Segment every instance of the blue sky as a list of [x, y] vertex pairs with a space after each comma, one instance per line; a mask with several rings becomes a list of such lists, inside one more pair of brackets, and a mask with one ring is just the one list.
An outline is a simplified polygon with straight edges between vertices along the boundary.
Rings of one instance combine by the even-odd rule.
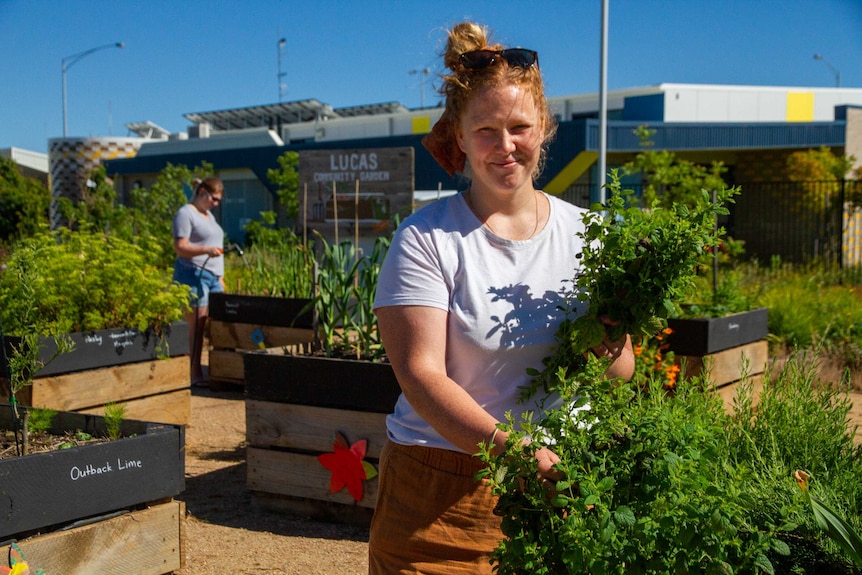
[[[283, 101], [315, 98], [336, 107], [397, 101], [411, 108], [421, 105], [420, 81], [424, 78], [426, 106], [437, 103], [433, 74], [440, 72], [438, 55], [448, 26], [467, 18], [489, 25], [500, 43], [537, 49], [550, 96], [598, 92], [601, 0], [502, 0], [486, 1], [444, 0], [219, 0], [0, 0], [0, 148], [18, 147], [46, 153], [48, 139], [62, 136], [61, 59], [98, 46], [123, 41], [124, 49], [108, 49], [86, 56], [67, 70], [68, 136], [128, 135], [125, 123], [149, 120], [173, 132], [185, 131], [189, 123], [182, 114], [278, 102], [278, 39], [285, 38], [281, 69], [286, 83]], [[835, 86], [835, 76], [826, 61], [840, 72], [841, 87], [862, 87], [862, 0], [610, 0], [608, 84], [609, 90], [671, 82], [814, 87]], [[430, 77], [408, 72], [431, 68]]]

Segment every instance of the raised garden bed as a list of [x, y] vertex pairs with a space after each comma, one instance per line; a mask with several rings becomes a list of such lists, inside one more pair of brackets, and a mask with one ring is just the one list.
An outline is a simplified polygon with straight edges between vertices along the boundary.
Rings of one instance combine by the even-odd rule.
[[[31, 567], [43, 569], [46, 574], [89, 575], [96, 573], [109, 573], [117, 575], [168, 575], [185, 566], [183, 530], [182, 526], [185, 514], [185, 504], [176, 500], [167, 500], [86, 525], [18, 541], [18, 545]], [[0, 556], [9, 557], [9, 545], [0, 543]]]
[[302, 312], [309, 305], [310, 299], [273, 297], [218, 293], [210, 295], [209, 322], [209, 375], [210, 381], [217, 384], [244, 385], [244, 355], [251, 351], [279, 347], [289, 347], [298, 352], [313, 341], [314, 333], [313, 329], [314, 321], [312, 311]]
[[365, 461], [376, 467], [386, 436], [385, 416], [392, 411], [400, 391], [394, 372], [388, 363], [290, 355], [277, 348], [245, 355], [247, 456], [248, 464], [247, 484], [257, 504], [266, 509], [288, 510], [322, 519], [367, 524], [376, 505], [377, 479], [363, 480], [363, 496], [357, 501], [345, 488], [333, 493], [330, 488], [332, 473], [318, 459], [319, 455], [333, 452], [333, 444], [337, 434], [343, 435], [349, 445], [366, 440]]
[[[190, 409], [190, 400], [188, 326], [184, 321], [172, 324], [163, 342], [153, 335], [128, 328], [69, 334], [76, 346], [71, 352], [59, 355], [36, 374], [32, 386], [25, 387], [17, 396], [21, 404], [40, 408], [96, 414], [103, 414], [106, 403], [123, 404], [126, 408], [126, 418], [176, 424], [188, 424]], [[47, 359], [56, 348], [52, 338], [44, 338], [42, 354]], [[6, 336], [8, 354], [18, 338]], [[0, 390], [8, 397], [8, 383], [0, 378]]]
[[[171, 499], [184, 490], [184, 426], [130, 420], [122, 422], [120, 439], [82, 445], [60, 450], [0, 459], [0, 502], [4, 511], [0, 529], [0, 542], [18, 541], [30, 564], [51, 573], [77, 574], [97, 572], [155, 574], [168, 573], [180, 567], [182, 549], [180, 538], [183, 517], [182, 504]], [[98, 437], [105, 436], [105, 423], [102, 417], [58, 411], [50, 431], [57, 434], [81, 430]], [[11, 413], [9, 405], [0, 405], [0, 429], [11, 429]], [[122, 569], [105, 569], [107, 564], [117, 565], [125, 561]], [[110, 557], [113, 548], [119, 552], [118, 557]]]
[[755, 389], [755, 396], [760, 383], [760, 379], [768, 364], [768, 344], [766, 340], [768, 333], [768, 311], [765, 307], [717, 318], [702, 318], [668, 319], [668, 326], [672, 331], [667, 340], [669, 350], [674, 352], [678, 361], [685, 366], [685, 376], [695, 376], [707, 373], [719, 394], [728, 406], [732, 403], [738, 383], [747, 375]]

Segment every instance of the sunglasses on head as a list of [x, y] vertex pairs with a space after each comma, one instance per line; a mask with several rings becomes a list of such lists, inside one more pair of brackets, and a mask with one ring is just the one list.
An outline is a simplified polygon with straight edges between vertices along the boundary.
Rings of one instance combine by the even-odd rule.
[[459, 58], [461, 65], [466, 69], [475, 70], [487, 68], [500, 58], [506, 61], [509, 66], [524, 68], [529, 68], [534, 65], [538, 65], [538, 55], [536, 51], [520, 48], [509, 48], [511, 49], [497, 50], [483, 49], [462, 53]]

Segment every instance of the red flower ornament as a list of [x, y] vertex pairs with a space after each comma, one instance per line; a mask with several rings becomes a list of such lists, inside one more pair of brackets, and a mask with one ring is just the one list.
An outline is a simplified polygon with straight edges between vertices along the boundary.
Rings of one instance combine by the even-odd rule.
[[372, 464], [363, 460], [365, 456], [367, 447], [367, 440], [360, 440], [349, 446], [343, 434], [336, 432], [333, 447], [333, 452], [320, 454], [317, 458], [324, 467], [331, 471], [330, 484], [330, 493], [336, 493], [345, 487], [357, 503], [363, 499], [363, 480], [369, 480], [377, 476], [377, 471]]

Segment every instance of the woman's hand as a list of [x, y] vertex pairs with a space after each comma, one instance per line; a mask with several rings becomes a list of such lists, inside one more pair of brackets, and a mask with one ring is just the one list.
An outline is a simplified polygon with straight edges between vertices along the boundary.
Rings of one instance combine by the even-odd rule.
[[554, 465], [558, 464], [561, 461], [558, 455], [546, 447], [541, 447], [534, 455], [538, 463], [538, 468], [537, 475], [543, 485], [552, 486], [558, 481], [564, 478], [564, 474], [558, 470], [554, 469]]
[[[612, 341], [606, 336], [600, 345], [592, 348], [590, 352], [599, 358], [604, 357], [610, 358], [612, 362], [606, 373], [609, 378], [620, 378], [628, 380], [633, 376], [634, 370], [634, 355], [630, 336], [627, 334], [615, 341]], [[609, 326], [613, 326], [619, 323], [612, 321], [608, 316], [602, 316], [600, 319], [602, 323]]]

